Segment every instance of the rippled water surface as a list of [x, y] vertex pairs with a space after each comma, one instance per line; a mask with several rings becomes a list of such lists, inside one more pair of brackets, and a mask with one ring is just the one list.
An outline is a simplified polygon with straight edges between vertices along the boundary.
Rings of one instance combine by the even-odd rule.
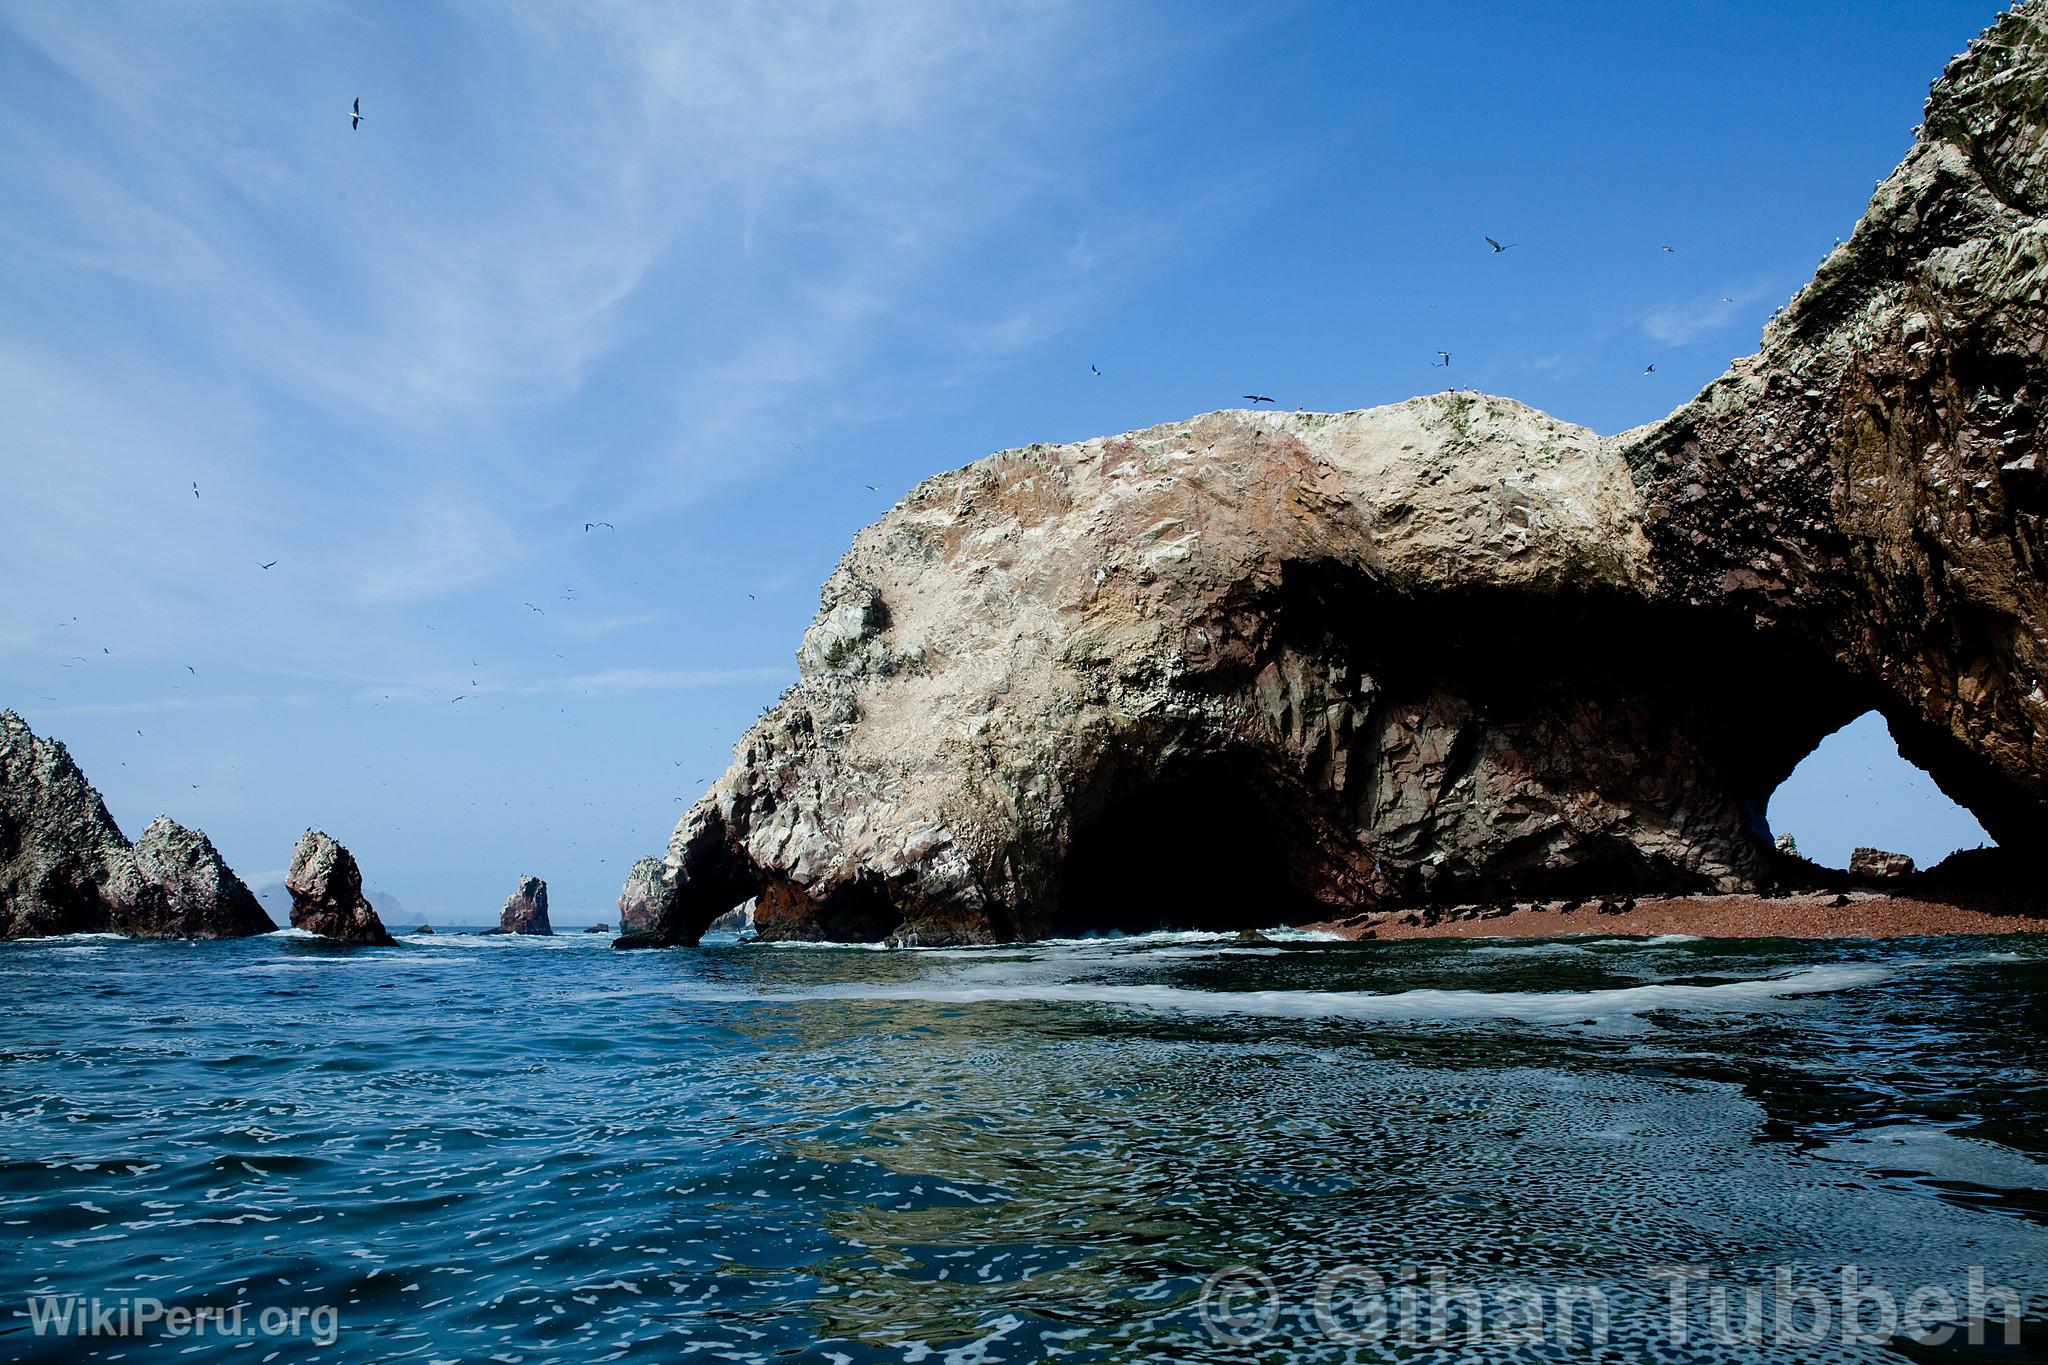
[[[1125, 1361], [1379, 1359], [2038, 1359], [2048, 1290], [2048, 942], [2027, 938], [1813, 944], [1630, 940], [1253, 946], [1193, 934], [952, 952], [770, 947], [727, 942], [660, 953], [612, 953], [603, 937], [414, 939], [394, 949], [344, 950], [288, 933], [228, 944], [150, 944], [84, 937], [0, 948], [0, 1359], [302, 1359], [317, 1353], [306, 1339], [202, 1334], [57, 1339], [34, 1332], [26, 1302], [46, 1294], [284, 1310], [332, 1305], [339, 1332], [320, 1360]], [[1668, 1335], [1669, 1266], [1750, 1286], [1789, 1266], [1800, 1282], [1831, 1283], [1845, 1264], [1887, 1288], [1964, 1290], [1967, 1266], [2020, 1293], [2032, 1318], [2018, 1355], [1908, 1342], [1717, 1345], [1704, 1315], [1683, 1347]], [[1606, 1342], [1333, 1339], [1345, 1300], [1315, 1296], [1346, 1265], [1400, 1284], [1469, 1287], [1485, 1306], [1513, 1287], [1591, 1286], [1607, 1299]], [[1239, 1295], [1202, 1297], [1219, 1274]]]

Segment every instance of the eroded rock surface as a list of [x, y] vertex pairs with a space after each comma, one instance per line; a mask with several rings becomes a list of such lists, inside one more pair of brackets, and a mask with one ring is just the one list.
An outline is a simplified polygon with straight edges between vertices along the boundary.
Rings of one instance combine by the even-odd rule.
[[291, 922], [294, 927], [348, 944], [391, 945], [395, 942], [368, 901], [363, 896], [360, 870], [351, 852], [322, 831], [308, 830], [303, 834], [295, 847], [285, 884], [292, 898]]
[[641, 857], [631, 866], [619, 898], [620, 934], [627, 935], [650, 933], [666, 921], [673, 907], [675, 892], [675, 876], [658, 857]]
[[497, 933], [551, 936], [552, 932], [548, 914], [548, 893], [545, 881], [534, 876], [523, 876], [502, 909]]
[[1746, 359], [1664, 423], [1608, 439], [1507, 400], [1454, 393], [1337, 415], [1228, 411], [1087, 443], [1008, 451], [927, 481], [852, 544], [799, 651], [800, 682], [744, 736], [732, 766], [680, 822], [658, 878], [636, 867], [634, 904], [659, 908], [638, 942], [693, 942], [714, 918], [752, 897], [760, 937], [977, 941], [1166, 922], [1236, 928], [1384, 903], [1751, 888], [1770, 881], [1776, 855], [1761, 814], [1771, 792], [1823, 735], [1875, 705], [1908, 751], [2003, 840], [2042, 831], [2048, 810], [2039, 430], [2048, 263], [2043, 4], [2029, 3], [1996, 24], [1935, 88], [1923, 137], [1873, 200], [1868, 218]]
[[148, 827], [139, 846], [130, 844], [61, 742], [36, 737], [19, 714], [0, 711], [0, 939], [83, 932], [111, 932], [140, 937], [232, 938], [268, 932], [276, 927], [204, 835], [160, 817]]

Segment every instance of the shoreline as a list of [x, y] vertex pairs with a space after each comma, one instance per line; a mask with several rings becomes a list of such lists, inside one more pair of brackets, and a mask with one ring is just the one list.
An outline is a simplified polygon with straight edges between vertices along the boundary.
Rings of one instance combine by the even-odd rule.
[[1484, 905], [1403, 907], [1301, 925], [1352, 939], [1403, 940], [1442, 938], [1537, 938], [1589, 934], [1617, 936], [1686, 935], [1703, 938], [1777, 938], [1812, 939], [2048, 933], [2048, 897], [2035, 898], [2023, 909], [1970, 903], [1978, 897], [1851, 890], [1769, 895], [1735, 893], [1670, 897], [1596, 898]]

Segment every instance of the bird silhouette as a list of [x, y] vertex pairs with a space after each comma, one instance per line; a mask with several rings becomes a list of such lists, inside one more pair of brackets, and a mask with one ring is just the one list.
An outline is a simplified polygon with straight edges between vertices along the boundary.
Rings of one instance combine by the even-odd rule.
[[1674, 253], [1674, 249], [1671, 245], [1666, 245], [1661, 249], [1666, 253]]
[[583, 530], [587, 533], [593, 529], [600, 526], [612, 531], [616, 532], [616, 527], [612, 523], [601, 521], [585, 522]]
[[1646, 375], [1654, 373], [1655, 369], [1654, 363], [1646, 366], [1645, 370], [1642, 372]]
[[545, 612], [529, 601], [524, 604], [531, 610], [538, 614], [545, 614]]
[[200, 495], [198, 486], [195, 480], [191, 485], [191, 490], [195, 500], [199, 499]]
[[363, 120], [363, 116], [360, 110], [360, 98], [356, 97], [353, 102], [350, 118], [352, 130], [358, 127]]
[[1507, 244], [1503, 244], [1488, 236], [1483, 239], [1491, 246], [1493, 254], [1498, 254], [1512, 248], [1515, 244], [1511, 243]]
[[865, 484], [864, 487], [869, 491], [879, 491], [878, 486], [871, 484]]
[[1432, 367], [1439, 367], [1448, 368], [1451, 360], [1451, 354], [1445, 351], [1440, 351], [1436, 353], [1440, 356], [1440, 362], [1433, 363]]
[[1091, 374], [1096, 377], [1101, 377], [1102, 373], [1098, 367], [1091, 363]]
[[260, 563], [259, 568], [267, 571], [276, 565], [279, 561], [271, 561], [267, 563]]
[[462, 694], [450, 699], [450, 704], [452, 704], [468, 698], [472, 694]]
[[1276, 401], [1270, 396], [1251, 394], [1247, 394], [1242, 397], [1255, 405], [1259, 403], [1272, 403]]

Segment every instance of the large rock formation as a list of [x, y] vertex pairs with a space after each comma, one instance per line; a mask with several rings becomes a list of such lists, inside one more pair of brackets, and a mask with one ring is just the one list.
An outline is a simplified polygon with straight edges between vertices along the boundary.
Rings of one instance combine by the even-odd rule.
[[276, 927], [204, 835], [160, 817], [147, 828], [140, 845], [130, 845], [62, 743], [36, 737], [19, 714], [0, 711], [0, 939], [80, 932], [112, 932], [141, 937], [225, 938], [267, 933]]
[[1855, 234], [1766, 333], [1764, 347], [1663, 423], [1607, 440], [1509, 401], [1454, 393], [1338, 416], [1234, 411], [1085, 443], [1008, 451], [926, 482], [852, 544], [799, 651], [800, 681], [740, 742], [734, 764], [682, 819], [666, 855], [659, 924], [632, 942], [692, 943], [713, 918], [752, 897], [760, 936], [970, 941], [1119, 926], [1270, 923], [1382, 900], [1748, 888], [1769, 880], [1774, 855], [1761, 814], [1772, 790], [1823, 735], [1874, 705], [1909, 753], [2004, 840], [2048, 829], [2048, 712], [2041, 517], [2048, 500], [2036, 412], [2048, 381], [2048, 232], [2048, 18], [2039, 0], [2009, 14], [1952, 66], [1931, 97], [1926, 128]]
[[346, 943], [392, 946], [395, 942], [362, 892], [361, 873], [351, 852], [323, 832], [307, 829], [295, 847], [285, 885], [292, 896], [291, 921], [293, 927]]
[[516, 889], [502, 908], [496, 933], [551, 936], [552, 931], [548, 915], [548, 894], [545, 880], [532, 876], [522, 876]]
[[620, 932], [625, 937], [653, 932], [666, 922], [673, 909], [676, 886], [674, 873], [657, 857], [641, 857], [631, 866], [619, 898]]

